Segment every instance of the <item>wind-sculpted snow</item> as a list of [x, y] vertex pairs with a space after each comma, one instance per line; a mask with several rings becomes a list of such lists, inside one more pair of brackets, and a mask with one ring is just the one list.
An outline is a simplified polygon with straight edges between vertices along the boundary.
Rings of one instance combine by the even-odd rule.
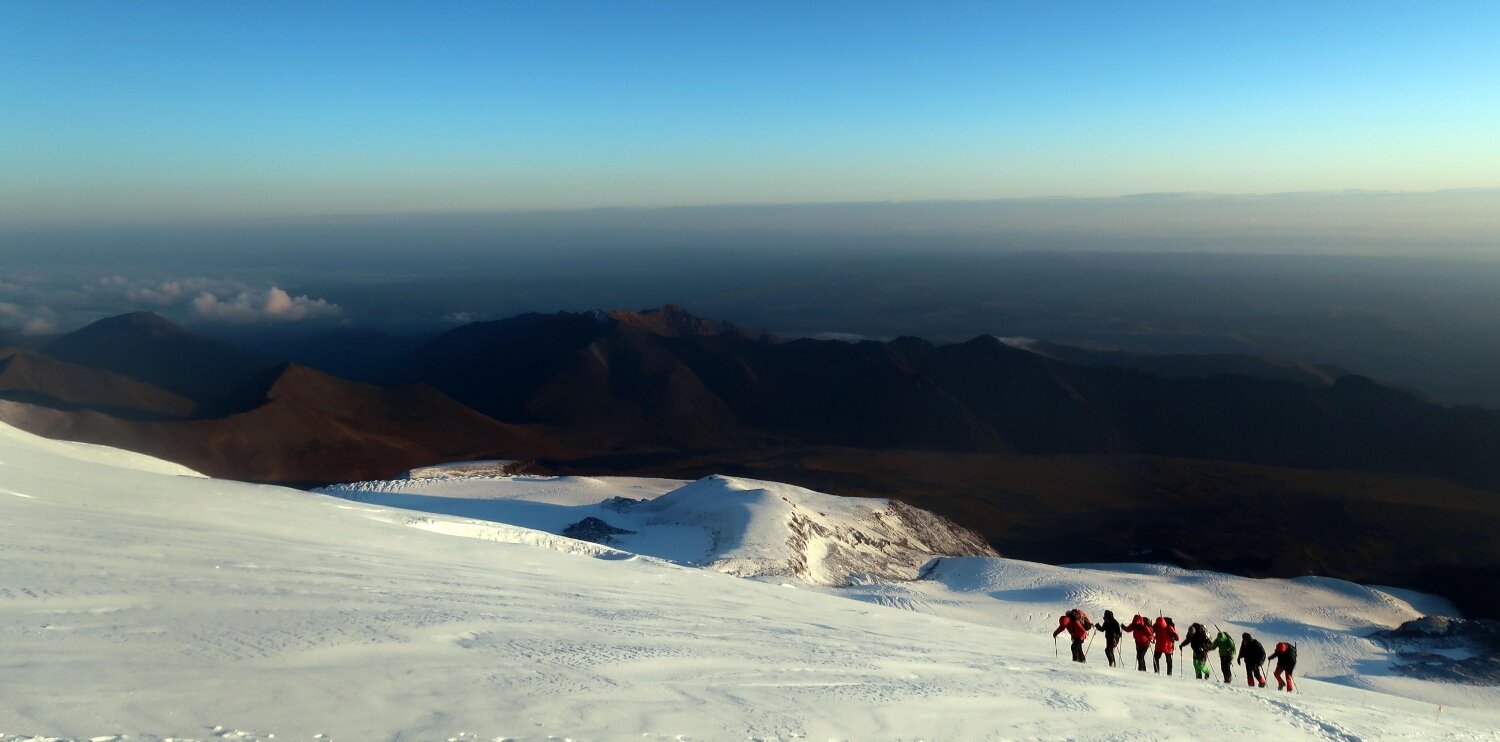
[[741, 577], [786, 577], [821, 585], [844, 585], [861, 575], [900, 580], [916, 579], [923, 565], [938, 555], [994, 555], [993, 550], [978, 536], [933, 514], [890, 500], [838, 497], [779, 483], [715, 476], [685, 484], [671, 480], [570, 477], [484, 477], [443, 477], [359, 483], [323, 488], [322, 492], [363, 502], [467, 517], [561, 534], [589, 518], [618, 530], [606, 542], [616, 549], [705, 567]]
[[62, 447], [0, 427], [0, 488], [25, 497], [0, 496], [0, 740], [464, 740], [1112, 739], [1118, 740], [1265, 739], [1285, 740], [1495, 739], [1500, 713], [1486, 708], [1449, 708], [1308, 679], [1294, 696], [1075, 665], [1054, 658], [1050, 638], [1028, 625], [984, 625], [968, 615], [927, 615], [845, 598], [849, 589], [788, 587], [687, 567], [571, 539], [582, 553], [559, 553], [559, 537], [536, 529], [268, 487], [199, 478], [99, 449]]

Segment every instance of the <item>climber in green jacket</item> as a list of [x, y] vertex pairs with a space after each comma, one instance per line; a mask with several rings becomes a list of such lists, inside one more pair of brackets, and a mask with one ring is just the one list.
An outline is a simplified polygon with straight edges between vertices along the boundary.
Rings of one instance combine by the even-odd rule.
[[1218, 650], [1225, 684], [1230, 683], [1232, 679], [1232, 668], [1236, 650], [1236, 645], [1229, 634], [1220, 630], [1212, 646]]

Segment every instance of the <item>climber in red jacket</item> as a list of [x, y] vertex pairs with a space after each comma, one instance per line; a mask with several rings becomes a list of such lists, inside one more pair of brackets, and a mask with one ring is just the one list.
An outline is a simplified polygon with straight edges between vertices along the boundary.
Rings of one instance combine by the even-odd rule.
[[1153, 632], [1156, 644], [1154, 659], [1155, 672], [1160, 673], [1162, 658], [1166, 658], [1167, 675], [1171, 676], [1173, 672], [1173, 655], [1180, 637], [1173, 621], [1170, 617], [1159, 617], [1156, 621]]
[[1138, 670], [1144, 673], [1147, 669], [1146, 654], [1154, 641], [1154, 633], [1147, 618], [1137, 614], [1124, 629], [1134, 637]]
[[1088, 632], [1094, 627], [1086, 614], [1080, 609], [1075, 608], [1060, 617], [1058, 627], [1053, 633], [1054, 638], [1066, 630], [1070, 634], [1071, 642], [1072, 660], [1081, 663], [1085, 662], [1084, 643], [1087, 638]]

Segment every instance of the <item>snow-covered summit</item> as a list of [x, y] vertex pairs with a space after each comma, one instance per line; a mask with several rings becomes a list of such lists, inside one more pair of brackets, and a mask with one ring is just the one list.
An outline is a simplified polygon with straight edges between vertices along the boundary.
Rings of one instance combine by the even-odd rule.
[[561, 535], [587, 519], [609, 526], [596, 540], [625, 551], [701, 566], [742, 577], [786, 577], [820, 585], [844, 585], [861, 576], [910, 581], [933, 557], [995, 555], [981, 537], [934, 514], [892, 500], [837, 497], [786, 484], [714, 475], [691, 483], [623, 478], [469, 477], [445, 476], [333, 486], [321, 491], [357, 501], [517, 525]]
[[901, 580], [916, 579], [922, 567], [936, 556], [994, 555], [993, 551], [981, 537], [934, 514], [892, 500], [837, 497], [785, 484], [712, 475], [637, 506], [647, 525], [698, 525], [715, 537], [704, 563], [710, 568], [740, 576], [790, 575], [815, 584], [844, 586], [855, 574]]

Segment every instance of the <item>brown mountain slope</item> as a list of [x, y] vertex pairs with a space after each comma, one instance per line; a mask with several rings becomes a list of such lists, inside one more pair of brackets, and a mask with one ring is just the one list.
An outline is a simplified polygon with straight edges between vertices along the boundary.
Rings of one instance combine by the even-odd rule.
[[304, 367], [288, 365], [272, 376], [263, 393], [264, 403], [246, 411], [215, 419], [175, 421], [130, 421], [90, 411], [62, 411], [0, 401], [0, 420], [43, 436], [117, 446], [178, 462], [209, 475], [259, 481], [320, 483], [395, 476], [408, 469], [433, 462], [497, 457], [532, 458], [567, 453], [537, 430], [503, 424], [468, 409], [430, 388], [413, 386], [390, 389], [350, 382]]
[[663, 337], [711, 336], [727, 333], [739, 333], [757, 337], [765, 333], [745, 331], [731, 323], [697, 316], [677, 305], [667, 304], [660, 308], [637, 311], [618, 310], [607, 313], [609, 318], [619, 323]]
[[0, 349], [0, 397], [67, 409], [86, 408], [110, 412], [118, 416], [134, 418], [186, 418], [194, 413], [195, 404], [187, 398], [113, 372], [73, 364], [33, 352], [11, 347]]

